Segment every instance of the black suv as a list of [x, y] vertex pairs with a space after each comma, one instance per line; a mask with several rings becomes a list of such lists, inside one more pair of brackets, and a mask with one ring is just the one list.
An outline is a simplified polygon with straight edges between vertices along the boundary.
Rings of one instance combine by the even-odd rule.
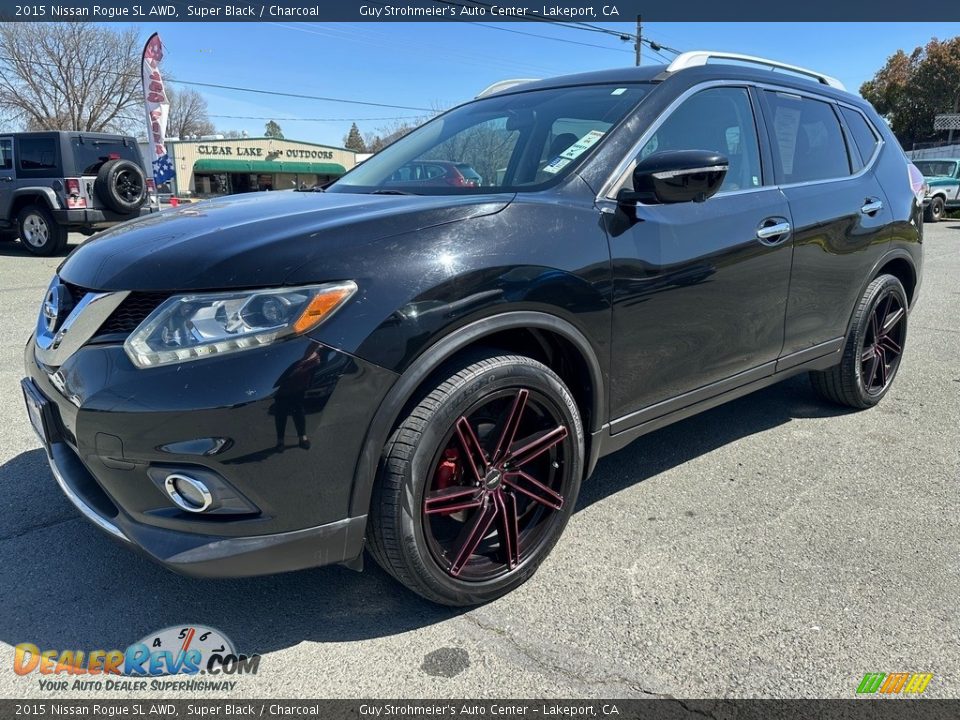
[[[652, 430], [801, 372], [810, 372], [814, 389], [830, 401], [867, 409], [886, 395], [898, 370], [921, 274], [922, 180], [874, 109], [827, 77], [801, 69], [705, 63], [707, 53], [691, 53], [664, 67], [630, 68], [524, 83], [455, 108], [389, 146], [320, 193], [272, 193], [207, 201], [111, 229], [80, 247], [58, 269], [25, 352], [24, 396], [58, 482], [80, 512], [113, 536], [177, 571], [200, 576], [254, 575], [336, 563], [359, 568], [364, 548], [396, 579], [431, 600], [458, 606], [491, 600], [527, 580], [557, 542], [598, 459]], [[469, 164], [482, 185], [402, 185], [394, 173], [412, 163], [436, 160]]]
[[67, 132], [33, 132], [0, 135], [0, 233], [17, 236], [28, 251], [38, 255], [49, 255], [61, 252], [66, 248], [68, 232], [72, 230], [90, 234], [99, 229], [159, 210], [153, 180], [145, 172], [141, 153], [135, 138], [101, 133]]

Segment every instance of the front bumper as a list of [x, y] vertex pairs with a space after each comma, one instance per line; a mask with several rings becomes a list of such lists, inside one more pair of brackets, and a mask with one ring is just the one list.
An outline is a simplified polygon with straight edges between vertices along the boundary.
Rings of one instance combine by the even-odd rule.
[[[50, 403], [52, 417], [48, 458], [57, 484], [83, 515], [108, 534], [175, 571], [194, 576], [239, 576], [267, 574], [354, 560], [362, 553], [366, 516], [349, 516], [353, 478], [366, 428], [396, 375], [303, 337], [269, 347], [162, 368], [139, 370], [131, 365], [120, 345], [86, 346], [55, 372], [36, 361], [32, 339], [24, 350], [28, 381]], [[213, 478], [225, 501], [203, 513], [190, 513], [176, 506], [157, 480], [173, 471]], [[298, 442], [302, 430], [310, 442]]]

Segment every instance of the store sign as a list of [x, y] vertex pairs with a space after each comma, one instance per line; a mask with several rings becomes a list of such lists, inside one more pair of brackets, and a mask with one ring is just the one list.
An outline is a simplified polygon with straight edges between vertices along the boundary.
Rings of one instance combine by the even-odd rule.
[[[198, 155], [215, 156], [248, 157], [260, 158], [265, 156], [263, 147], [252, 147], [202, 144], [197, 146]], [[331, 150], [299, 149], [289, 149], [283, 152], [285, 158], [294, 159], [315, 159], [330, 160], [334, 159], [334, 154]], [[274, 151], [269, 153], [275, 157], [280, 151]]]
[[198, 154], [203, 155], [229, 156], [248, 157], [261, 157], [264, 155], [263, 148], [255, 147], [243, 147], [239, 146], [235, 147], [215, 145], [198, 145], [197, 150]]
[[334, 158], [334, 155], [332, 151], [324, 150], [311, 150], [289, 149], [285, 151], [285, 156], [289, 158], [310, 159], [324, 159], [329, 160]]

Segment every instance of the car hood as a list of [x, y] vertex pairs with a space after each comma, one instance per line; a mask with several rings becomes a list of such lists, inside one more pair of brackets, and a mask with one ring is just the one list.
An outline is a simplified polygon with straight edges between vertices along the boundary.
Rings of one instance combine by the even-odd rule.
[[925, 176], [924, 178], [925, 182], [932, 187], [937, 186], [950, 185], [957, 184], [959, 181], [955, 178], [948, 176]]
[[96, 290], [193, 290], [281, 285], [295, 269], [336, 253], [341, 265], [345, 254], [359, 253], [364, 243], [443, 224], [496, 213], [508, 205], [513, 195], [431, 196], [285, 192], [266, 192], [204, 201], [115, 226], [84, 243], [69, 256], [58, 271], [63, 281]]

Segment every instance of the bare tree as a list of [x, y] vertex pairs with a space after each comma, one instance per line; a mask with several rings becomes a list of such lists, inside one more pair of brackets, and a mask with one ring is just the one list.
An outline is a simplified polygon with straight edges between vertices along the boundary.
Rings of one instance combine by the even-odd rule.
[[166, 93], [170, 104], [167, 129], [167, 136], [183, 139], [189, 136], [200, 136], [214, 134], [215, 130], [213, 123], [209, 120], [207, 101], [200, 93], [192, 89], [173, 91], [167, 86]]
[[0, 105], [10, 121], [30, 129], [63, 129], [87, 131], [125, 131], [142, 124], [140, 61], [141, 49], [137, 31], [132, 28], [117, 32], [105, 26], [88, 23], [0, 23]]

